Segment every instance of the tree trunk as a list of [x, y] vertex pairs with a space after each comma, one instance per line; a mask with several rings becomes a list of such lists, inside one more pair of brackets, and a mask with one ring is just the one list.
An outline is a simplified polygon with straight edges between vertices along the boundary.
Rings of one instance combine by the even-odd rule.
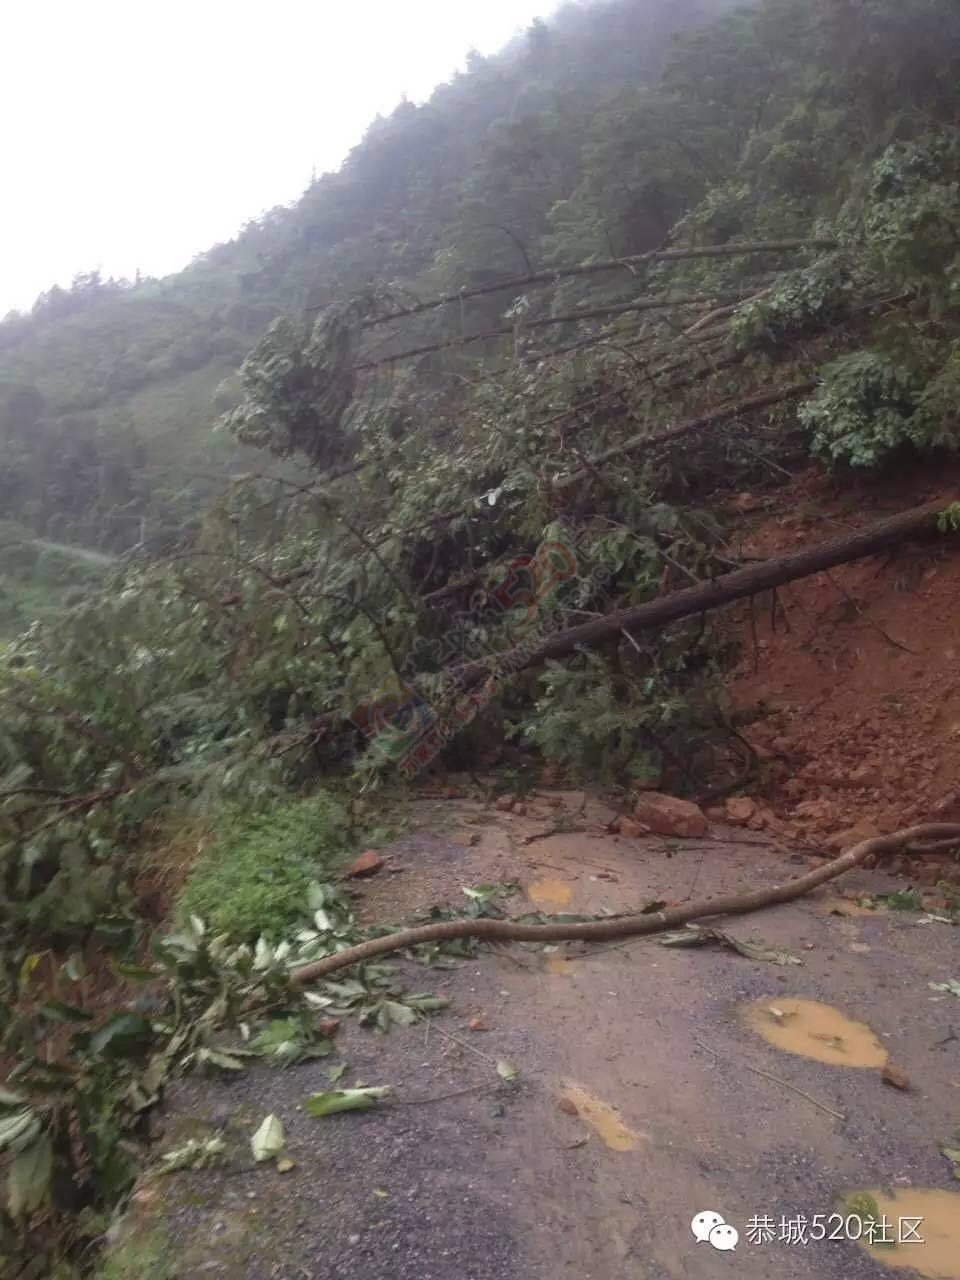
[[589, 459], [589, 466], [554, 481], [553, 488], [562, 490], [588, 479], [594, 468], [608, 461], [658, 445], [671, 442], [702, 428], [721, 422], [810, 393], [818, 386], [814, 380], [768, 391], [732, 405], [721, 406], [696, 417], [657, 433], [638, 435]]
[[[449, 304], [502, 291], [552, 283], [558, 279], [592, 275], [616, 270], [629, 272], [636, 266], [649, 262], [728, 257], [757, 253], [836, 248], [836, 242], [825, 239], [808, 240], [795, 239], [782, 241], [758, 242], [660, 250], [623, 258], [572, 267], [563, 267], [465, 289], [367, 320], [362, 327], [367, 328], [423, 313]], [[320, 310], [323, 307], [309, 307], [307, 311]]]

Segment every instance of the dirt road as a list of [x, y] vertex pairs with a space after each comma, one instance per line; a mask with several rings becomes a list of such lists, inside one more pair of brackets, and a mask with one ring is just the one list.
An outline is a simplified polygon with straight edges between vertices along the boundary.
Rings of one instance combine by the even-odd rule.
[[[350, 1026], [340, 1032], [349, 1067], [343, 1083], [391, 1084], [397, 1101], [376, 1111], [311, 1121], [299, 1108], [310, 1091], [329, 1087], [325, 1063], [248, 1074], [230, 1086], [185, 1084], [175, 1097], [167, 1135], [224, 1125], [238, 1160], [226, 1173], [184, 1173], [141, 1195], [138, 1215], [163, 1238], [164, 1275], [260, 1280], [621, 1280], [706, 1280], [726, 1276], [759, 1280], [865, 1280], [907, 1267], [932, 1277], [960, 1278], [960, 1194], [939, 1148], [960, 1121], [960, 1001], [928, 986], [960, 975], [956, 928], [905, 912], [868, 912], [826, 893], [723, 926], [803, 961], [783, 966], [715, 948], [667, 949], [653, 939], [592, 950], [491, 950], [449, 972], [407, 968], [414, 989], [439, 991], [454, 1000], [454, 1014], [380, 1039]], [[416, 831], [393, 846], [389, 863], [404, 870], [366, 883], [361, 910], [366, 920], [396, 920], [439, 899], [455, 900], [462, 885], [518, 880], [529, 900], [546, 911], [625, 912], [654, 899], [676, 900], [781, 880], [802, 870], [788, 855], [722, 830], [713, 841], [630, 840], [602, 833], [603, 810], [591, 801], [572, 830], [525, 842], [564, 813], [548, 795], [517, 815], [454, 802], [417, 805]], [[811, 1233], [848, 1234], [828, 1219], [848, 1193], [871, 1189], [896, 1238], [905, 1217], [924, 1217], [916, 1232], [926, 1240], [867, 1251], [845, 1239], [810, 1240]], [[252, 1128], [270, 1111], [283, 1118], [295, 1168], [284, 1176], [243, 1159]], [[740, 1237], [727, 1230], [697, 1242], [690, 1221], [700, 1212], [718, 1213]], [[879, 873], [858, 872], [840, 885], [874, 891], [904, 886]], [[885, 1060], [906, 1071], [911, 1088], [901, 1092], [880, 1077]], [[516, 1082], [503, 1082], [494, 1067], [503, 1058], [518, 1070]]]

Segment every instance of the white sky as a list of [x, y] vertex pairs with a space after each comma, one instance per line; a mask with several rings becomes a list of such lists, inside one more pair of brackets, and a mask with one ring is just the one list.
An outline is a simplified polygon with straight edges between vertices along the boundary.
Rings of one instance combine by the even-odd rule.
[[13, 307], [28, 308], [40, 291], [98, 266], [105, 275], [164, 274], [184, 266], [194, 255], [233, 236], [247, 219], [297, 198], [312, 176], [337, 167], [377, 113], [389, 114], [404, 94], [419, 102], [459, 67], [470, 47], [492, 54], [536, 15], [550, 13], [552, 0], [213, 0], [0, 0], [0, 175], [0, 316]]

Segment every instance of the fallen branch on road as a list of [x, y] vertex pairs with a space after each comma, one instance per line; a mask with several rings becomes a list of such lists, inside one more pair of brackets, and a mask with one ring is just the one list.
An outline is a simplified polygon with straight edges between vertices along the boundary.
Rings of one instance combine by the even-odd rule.
[[594, 942], [656, 934], [702, 919], [724, 915], [739, 915], [795, 900], [860, 865], [871, 855], [893, 854], [918, 845], [932, 847], [960, 839], [960, 824], [932, 823], [865, 840], [828, 863], [782, 885], [714, 898], [652, 914], [627, 916], [597, 921], [532, 925], [505, 920], [469, 919], [446, 921], [409, 928], [369, 940], [291, 971], [291, 979], [300, 986], [322, 979], [338, 971], [374, 957], [424, 944], [465, 938], [542, 943], [572, 940]]

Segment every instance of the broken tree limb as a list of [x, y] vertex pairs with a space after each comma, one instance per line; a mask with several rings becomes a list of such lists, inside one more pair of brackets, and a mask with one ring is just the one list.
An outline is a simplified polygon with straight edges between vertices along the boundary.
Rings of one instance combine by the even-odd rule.
[[404, 360], [451, 349], [458, 349], [469, 344], [519, 335], [560, 324], [569, 324], [608, 316], [668, 309], [696, 304], [712, 305], [725, 301], [713, 295], [692, 295], [688, 296], [638, 299], [631, 303], [599, 308], [584, 309], [560, 315], [537, 318], [488, 330], [438, 341], [356, 364], [352, 368], [352, 372], [366, 372]]
[[[810, 380], [763, 393], [732, 405], [723, 406], [654, 434], [638, 435], [589, 459], [589, 467], [593, 468], [625, 455], [674, 441], [705, 427], [808, 394], [817, 388], [817, 382]], [[553, 488], [561, 490], [582, 482], [589, 475], [589, 469], [582, 469], [554, 481]]]
[[405, 929], [364, 942], [291, 971], [291, 980], [301, 986], [324, 978], [344, 968], [395, 951], [429, 943], [466, 938], [543, 943], [572, 940], [595, 942], [655, 934], [680, 927], [696, 920], [725, 915], [741, 915], [794, 900], [863, 863], [868, 856], [890, 854], [916, 844], [960, 838], [960, 824], [932, 823], [865, 840], [830, 862], [784, 884], [742, 893], [725, 895], [652, 914], [632, 915], [597, 921], [532, 925], [505, 920], [467, 919], [440, 922]]
[[516, 673], [574, 653], [578, 648], [595, 646], [614, 640], [623, 629], [630, 633], [661, 628], [670, 623], [717, 608], [738, 599], [745, 598], [847, 562], [861, 559], [912, 538], [937, 534], [937, 519], [950, 502], [942, 500], [899, 514], [857, 532], [824, 542], [805, 550], [761, 562], [630, 609], [616, 611], [594, 621], [556, 633], [533, 649], [521, 646], [497, 655], [495, 668], [479, 663], [469, 663], [447, 669], [461, 689], [471, 689], [498, 672]]
[[[781, 252], [810, 249], [830, 249], [836, 247], [836, 242], [827, 239], [785, 240], [657, 250], [639, 255], [568, 267], [561, 267], [464, 289], [368, 319], [362, 327], [367, 328], [427, 312], [449, 304], [508, 290], [549, 284], [559, 279], [591, 275], [614, 271], [629, 271], [650, 262], [669, 261], [749, 255], [756, 253]], [[308, 307], [307, 311], [320, 311], [323, 307]]]

